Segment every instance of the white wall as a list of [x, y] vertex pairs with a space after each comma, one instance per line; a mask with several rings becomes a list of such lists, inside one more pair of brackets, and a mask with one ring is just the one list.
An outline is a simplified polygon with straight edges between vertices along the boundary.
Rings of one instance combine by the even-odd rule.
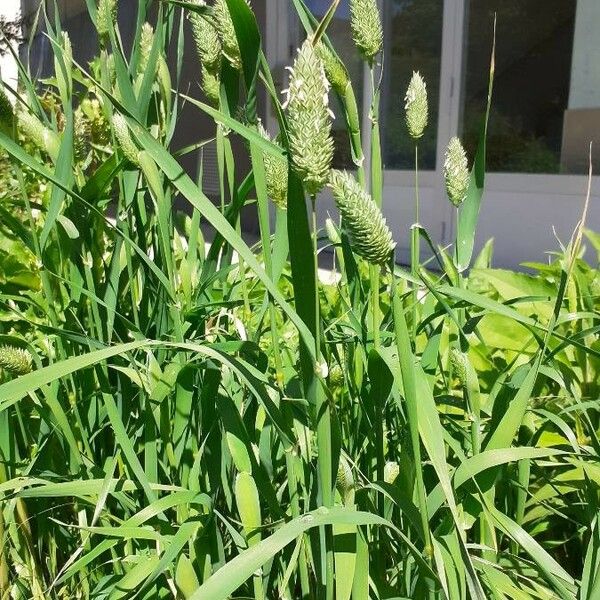
[[[0, 70], [3, 80], [11, 86], [16, 87], [18, 73], [16, 63], [10, 53], [8, 53], [0, 57]], [[12, 21], [18, 19], [20, 16], [20, 0], [0, 0], [0, 16], [4, 17], [7, 21]]]
[[600, 0], [578, 0], [576, 17], [569, 102], [569, 109], [592, 108], [600, 108], [600, 33], [598, 29], [600, 22]]

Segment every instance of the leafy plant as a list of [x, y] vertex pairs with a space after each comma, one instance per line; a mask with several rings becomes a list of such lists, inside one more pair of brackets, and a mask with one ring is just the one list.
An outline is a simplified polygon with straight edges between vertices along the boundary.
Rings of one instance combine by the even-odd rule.
[[[138, 2], [137, 35], [129, 54], [120, 43], [113, 0], [87, 3], [100, 36], [100, 55], [86, 69], [73, 62], [68, 36], [46, 21], [55, 57], [55, 75], [44, 92], [23, 72], [16, 112], [32, 140], [23, 145], [10, 129], [0, 133], [10, 188], [18, 190], [23, 204], [3, 208], [2, 227], [34, 257], [40, 289], [13, 289], [3, 282], [0, 299], [11, 320], [1, 323], [0, 444], [0, 588], [3, 598], [306, 598], [595, 598], [599, 588], [598, 484], [598, 380], [600, 349], [598, 338], [598, 270], [582, 260], [585, 215], [571, 242], [531, 276], [492, 268], [491, 242], [473, 259], [474, 236], [485, 180], [487, 118], [493, 80], [467, 190], [464, 154], [453, 140], [446, 177], [449, 197], [457, 206], [459, 227], [454, 253], [431, 247], [437, 270], [422, 264], [419, 248], [430, 237], [416, 224], [410, 273], [394, 263], [394, 240], [382, 216], [382, 169], [378, 115], [382, 28], [375, 1], [352, 0], [352, 33], [373, 77], [370, 144], [364, 147], [353, 85], [326, 35], [337, 1], [318, 23], [301, 0], [292, 0], [307, 35], [291, 73], [288, 103], [282, 104], [262, 49], [256, 19], [245, 0], [160, 3], [152, 26], [145, 2]], [[171, 72], [165, 50], [182, 39], [186, 17], [192, 20], [206, 103], [175, 90], [180, 64], [192, 51], [181, 45]], [[184, 101], [213, 118], [217, 134], [188, 148], [173, 148], [173, 136]], [[331, 172], [333, 109], [345, 123], [356, 173]], [[206, 144], [216, 144], [221, 195], [218, 207], [203, 192], [202, 157]], [[424, 132], [427, 110], [424, 81], [408, 96], [407, 117], [413, 134]], [[315, 208], [325, 184], [331, 186], [342, 216], [320, 231]], [[240, 235], [240, 211], [255, 204], [260, 223], [261, 243], [249, 248]], [[320, 281], [316, 253], [325, 234], [336, 256], [338, 280]], [[257, 90], [264, 89], [278, 120], [278, 131], [267, 134], [257, 115]], [[234, 136], [244, 139], [252, 168], [244, 173], [231, 150]], [[194, 182], [177, 161], [186, 153], [196, 153], [200, 170]], [[208, 246], [201, 231], [208, 223], [217, 232]], [[599, 237], [588, 231], [588, 239], [600, 254]]]

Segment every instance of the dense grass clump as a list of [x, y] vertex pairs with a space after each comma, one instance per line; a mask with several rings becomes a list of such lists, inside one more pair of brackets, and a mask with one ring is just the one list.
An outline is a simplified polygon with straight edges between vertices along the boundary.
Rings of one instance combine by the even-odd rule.
[[[385, 223], [378, 109], [383, 44], [376, 1], [351, 0], [351, 33], [372, 76], [371, 131], [363, 137], [351, 80], [326, 33], [336, 3], [319, 24], [300, 0], [292, 0], [307, 34], [290, 75], [287, 103], [275, 88], [252, 10], [245, 0], [184, 1], [138, 2], [137, 34], [130, 52], [121, 44], [114, 0], [87, 3], [99, 34], [99, 56], [87, 66], [75, 62], [67, 36], [45, 20], [55, 59], [54, 78], [32, 81], [24, 64], [18, 94], [2, 91], [0, 239], [0, 598], [335, 599], [597, 598], [600, 592], [599, 469], [600, 272], [583, 260], [583, 237], [600, 254], [600, 237], [584, 230], [585, 214], [571, 241], [546, 264], [527, 264], [536, 276], [492, 268], [492, 243], [473, 256], [475, 230], [485, 177], [487, 116], [471, 172], [459, 139], [451, 140], [445, 174], [449, 199], [457, 208], [458, 235], [453, 249], [429, 247], [426, 264], [419, 248], [430, 239], [418, 223], [418, 177], [410, 270], [396, 265], [394, 232]], [[419, 141], [428, 122], [426, 82], [416, 73], [406, 96], [406, 134], [414, 145], [417, 176]], [[213, 118], [214, 130], [192, 147], [174, 148], [173, 135], [184, 102]], [[346, 124], [355, 167], [352, 173], [331, 172], [333, 114]], [[203, 193], [203, 150], [215, 143], [221, 192], [216, 204]], [[198, 77], [207, 103], [187, 97], [177, 84], [181, 63], [199, 56]], [[240, 236], [240, 212], [255, 205], [260, 225], [261, 242], [250, 248]], [[317, 269], [318, 240], [329, 239], [339, 278], [321, 282]], [[315, 206], [331, 191], [342, 215], [319, 230]], [[257, 91], [265, 90], [279, 129], [267, 133], [257, 113]], [[232, 140], [242, 138], [252, 166], [247, 172], [235, 161]], [[198, 158], [197, 181], [184, 172], [178, 160], [191, 152]], [[216, 233], [207, 246], [202, 233], [208, 224]], [[191, 20], [190, 49], [181, 28]]]

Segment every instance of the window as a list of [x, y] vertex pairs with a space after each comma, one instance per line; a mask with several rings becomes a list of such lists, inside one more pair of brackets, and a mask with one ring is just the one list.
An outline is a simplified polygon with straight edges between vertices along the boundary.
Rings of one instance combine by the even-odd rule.
[[414, 142], [408, 135], [405, 123], [404, 98], [413, 70], [420, 72], [427, 84], [429, 104], [429, 124], [419, 144], [419, 161], [421, 169], [435, 170], [436, 166], [436, 153], [442, 44], [443, 2], [439, 0], [386, 0], [382, 3], [386, 43], [383, 87], [382, 94], [382, 142], [385, 167], [389, 169], [412, 169], [414, 165]]
[[488, 171], [528, 173], [587, 173], [589, 142], [595, 138], [600, 143], [600, 76], [597, 69], [600, 56], [600, 3], [596, 0], [467, 0], [466, 5], [466, 44], [464, 62], [462, 131], [470, 156], [474, 154], [487, 92], [488, 64], [491, 46], [494, 14], [497, 13], [497, 36], [495, 87], [489, 126]]
[[[342, 0], [327, 30], [327, 34], [340, 57], [348, 70], [353, 86], [359, 111], [362, 111], [363, 101], [363, 91], [364, 65], [353, 43], [351, 34], [350, 21], [349, 0]], [[349, 140], [344, 120], [340, 117], [341, 111], [333, 107], [337, 117], [332, 130], [335, 146], [335, 153], [333, 167], [341, 169], [354, 169], [355, 165], [352, 160]], [[331, 0], [308, 0], [307, 5], [314, 16], [318, 19], [322, 18], [331, 5]], [[332, 102], [334, 102], [332, 93]]]

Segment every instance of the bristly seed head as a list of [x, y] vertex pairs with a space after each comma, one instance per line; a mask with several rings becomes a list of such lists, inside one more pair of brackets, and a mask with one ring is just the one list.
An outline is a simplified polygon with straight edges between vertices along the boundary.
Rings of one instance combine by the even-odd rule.
[[4, 345], [0, 347], [0, 368], [4, 369], [14, 375], [23, 375], [32, 371], [32, 357], [29, 351], [11, 346]]
[[145, 22], [142, 26], [140, 41], [140, 57], [138, 67], [138, 74], [144, 74], [148, 68], [150, 56], [154, 41], [154, 30], [151, 24]]
[[450, 361], [456, 376], [463, 387], [467, 385], [467, 358], [465, 354], [458, 349], [453, 347], [450, 351]]
[[426, 85], [424, 80], [418, 72], [413, 72], [405, 97], [406, 124], [411, 137], [416, 140], [422, 137], [425, 128], [428, 122], [428, 103]]
[[400, 469], [399, 468], [399, 464], [395, 461], [387, 461], [384, 466], [384, 481], [389, 484], [393, 484], [397, 478], [399, 474]]
[[[219, 19], [224, 20], [223, 16], [219, 17], [220, 12], [216, 14], [215, 22], [209, 20], [200, 14], [192, 12], [190, 16], [193, 37], [201, 67], [202, 90], [211, 104], [218, 105], [220, 94], [220, 73], [223, 48], [219, 32], [214, 23], [219, 23]], [[201, 5], [205, 3], [196, 0], [196, 4]], [[221, 11], [227, 10], [222, 7]]]
[[303, 183], [306, 191], [309, 195], [314, 196], [326, 185], [333, 156], [334, 147], [331, 135], [332, 119], [333, 115], [329, 107], [329, 83], [325, 74], [323, 63], [316, 53], [311, 40], [306, 40], [299, 50], [293, 67], [289, 69], [289, 87], [286, 91], [287, 97], [284, 107], [287, 111], [289, 135], [289, 145], [292, 167]]
[[382, 50], [383, 44], [383, 30], [379, 11], [376, 0], [351, 0], [350, 4], [352, 37], [355, 44], [361, 54], [371, 64], [376, 56]]
[[97, 32], [100, 39], [107, 39], [111, 30], [115, 25], [117, 17], [117, 0], [99, 0], [97, 14]]
[[350, 82], [349, 75], [344, 65], [338, 57], [321, 41], [316, 47], [317, 53], [323, 62], [325, 73], [328, 80], [332, 87], [340, 96], [344, 95]]
[[[265, 151], [263, 155], [267, 193], [273, 202], [279, 207], [283, 209], [287, 209], [288, 166], [288, 162], [283, 156], [277, 157]], [[258, 122], [258, 130], [262, 137], [270, 141], [272, 140], [260, 121]]]
[[336, 487], [343, 499], [354, 488], [355, 484], [354, 478], [351, 467], [346, 457], [342, 454], [340, 458], [336, 480]]
[[467, 157], [459, 138], [453, 137], [450, 141], [447, 148], [444, 166], [444, 174], [447, 192], [449, 200], [458, 208], [466, 198], [469, 184], [470, 176]]
[[128, 160], [135, 165], [139, 165], [139, 150], [132, 139], [128, 124], [123, 116], [118, 113], [114, 115], [112, 120], [115, 136], [120, 147], [123, 153]]
[[18, 114], [18, 125], [25, 136], [29, 137], [34, 144], [41, 150], [49, 154], [53, 158], [57, 158], [60, 146], [60, 139], [58, 135], [47, 127], [33, 114], [22, 108]]
[[73, 60], [73, 54], [71, 41], [68, 32], [65, 31], [61, 32], [60, 41], [62, 47], [64, 58], [64, 62], [68, 70], [70, 68]]
[[13, 107], [3, 88], [2, 84], [0, 84], [0, 130], [10, 136], [12, 136], [13, 131], [14, 115]]
[[[215, 22], [222, 45], [223, 53], [235, 69], [241, 69], [242, 63], [241, 54], [233, 22], [226, 0], [215, 0], [214, 9]], [[245, 2], [250, 6], [248, 0]]]
[[335, 170], [331, 172], [330, 183], [334, 198], [349, 234], [352, 248], [357, 254], [372, 264], [384, 264], [388, 261], [395, 246], [391, 233], [381, 212], [372, 199], [352, 176], [346, 172]]
[[192, 31], [192, 35], [200, 62], [208, 69], [214, 72], [219, 71], [222, 52], [222, 47], [218, 32], [214, 25], [203, 16], [197, 13], [192, 12], [190, 15], [190, 20]]

